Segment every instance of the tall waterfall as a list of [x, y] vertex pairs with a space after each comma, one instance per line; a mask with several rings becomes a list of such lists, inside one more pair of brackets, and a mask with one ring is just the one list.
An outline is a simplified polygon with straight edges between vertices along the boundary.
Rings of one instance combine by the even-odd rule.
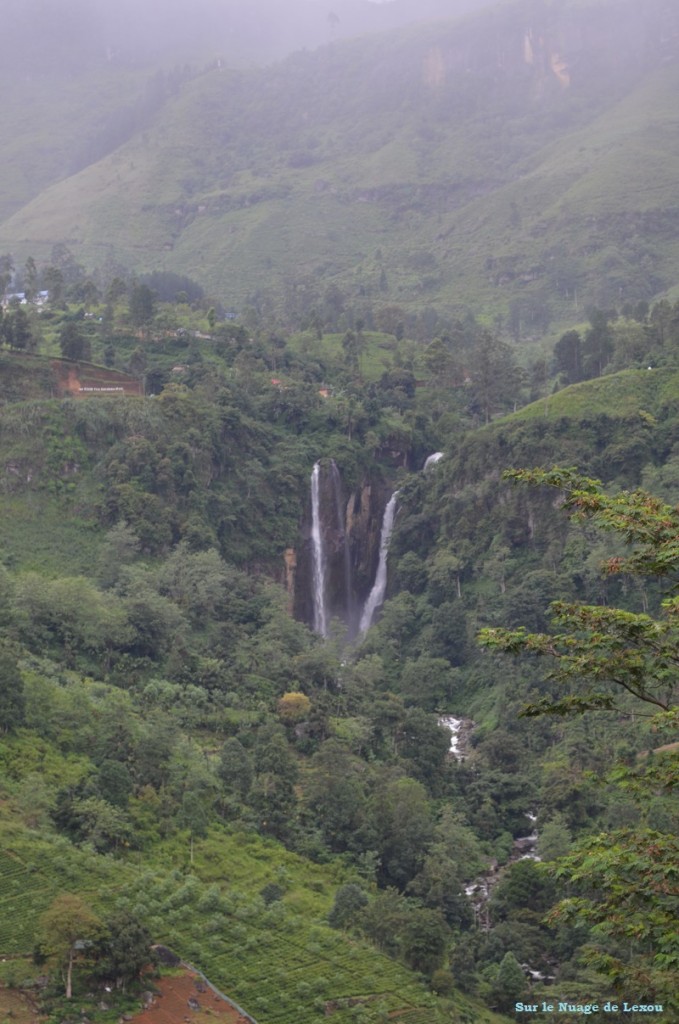
[[328, 634], [327, 619], [326, 592], [326, 567], [321, 518], [320, 487], [321, 464], [316, 462], [313, 467], [311, 479], [312, 528], [311, 532], [312, 550], [313, 606], [313, 630], [325, 638]]
[[399, 492], [395, 491], [388, 502], [384, 512], [380, 538], [379, 560], [375, 580], [365, 605], [360, 622], [360, 632], [365, 633], [371, 625], [374, 614], [378, 607], [383, 603], [387, 584], [387, 558], [396, 510], [396, 502]]

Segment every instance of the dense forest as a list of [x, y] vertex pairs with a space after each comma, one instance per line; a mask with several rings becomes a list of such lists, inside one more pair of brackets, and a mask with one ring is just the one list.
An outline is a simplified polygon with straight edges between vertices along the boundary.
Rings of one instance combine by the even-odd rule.
[[[665, 300], [597, 310], [561, 335], [550, 358], [534, 356], [480, 316], [412, 311], [330, 287], [278, 317], [263, 300], [236, 315], [186, 275], [84, 269], [63, 244], [46, 261], [1, 259], [7, 299], [0, 323], [0, 455], [3, 513], [0, 523], [0, 823], [1, 979], [31, 992], [52, 1020], [115, 1020], [139, 1004], [139, 975], [153, 941], [195, 964], [260, 1022], [479, 1021], [520, 1014], [519, 1002], [540, 1020], [566, 1021], [581, 1007], [614, 1003], [609, 1020], [629, 1020], [630, 1006], [664, 1007], [661, 1020], [676, 1020], [676, 862], [676, 603], [678, 467], [679, 305]], [[62, 389], [98, 366], [119, 375], [121, 395]], [[374, 615], [364, 618], [383, 560], [386, 573]], [[506, 469], [575, 467], [511, 480]], [[145, 398], [126, 392], [127, 380], [143, 385]], [[385, 512], [391, 504], [393, 530], [385, 542]]]

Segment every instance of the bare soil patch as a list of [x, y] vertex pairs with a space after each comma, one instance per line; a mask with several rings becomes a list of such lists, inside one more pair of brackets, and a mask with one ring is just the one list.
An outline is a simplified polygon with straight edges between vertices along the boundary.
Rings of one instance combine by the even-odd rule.
[[22, 992], [0, 986], [0, 1018], [9, 1020], [14, 1024], [39, 1024], [43, 1019], [39, 1013], [36, 1006], [29, 996]]
[[154, 982], [154, 987], [160, 991], [150, 1000], [148, 1006], [132, 1018], [132, 1024], [248, 1024], [247, 1019], [212, 991], [199, 976], [187, 970], [180, 974], [165, 977]]

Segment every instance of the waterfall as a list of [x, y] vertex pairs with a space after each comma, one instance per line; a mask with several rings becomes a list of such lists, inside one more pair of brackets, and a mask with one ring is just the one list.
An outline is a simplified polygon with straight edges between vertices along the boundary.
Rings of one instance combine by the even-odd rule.
[[320, 463], [316, 462], [313, 467], [311, 479], [312, 528], [311, 532], [312, 550], [313, 606], [313, 630], [325, 638], [328, 634], [327, 623], [325, 564], [325, 557], [321, 519], [320, 496]]
[[383, 603], [386, 590], [387, 578], [387, 557], [396, 509], [396, 501], [399, 491], [394, 491], [385, 509], [383, 519], [380, 538], [379, 560], [375, 580], [365, 605], [360, 622], [360, 632], [365, 633], [371, 625], [375, 611]]
[[431, 466], [436, 464], [444, 456], [444, 452], [435, 452], [427, 457], [424, 464], [423, 469], [425, 471]]

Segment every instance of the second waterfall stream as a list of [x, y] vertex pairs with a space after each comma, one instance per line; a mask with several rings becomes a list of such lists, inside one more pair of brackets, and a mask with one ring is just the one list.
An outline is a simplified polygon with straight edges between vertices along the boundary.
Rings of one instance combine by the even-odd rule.
[[399, 492], [395, 490], [386, 506], [381, 529], [378, 567], [374, 583], [364, 607], [360, 622], [360, 634], [365, 633], [371, 625], [375, 611], [380, 607], [384, 600], [387, 582], [387, 561], [389, 546], [397, 505], [397, 499]]

